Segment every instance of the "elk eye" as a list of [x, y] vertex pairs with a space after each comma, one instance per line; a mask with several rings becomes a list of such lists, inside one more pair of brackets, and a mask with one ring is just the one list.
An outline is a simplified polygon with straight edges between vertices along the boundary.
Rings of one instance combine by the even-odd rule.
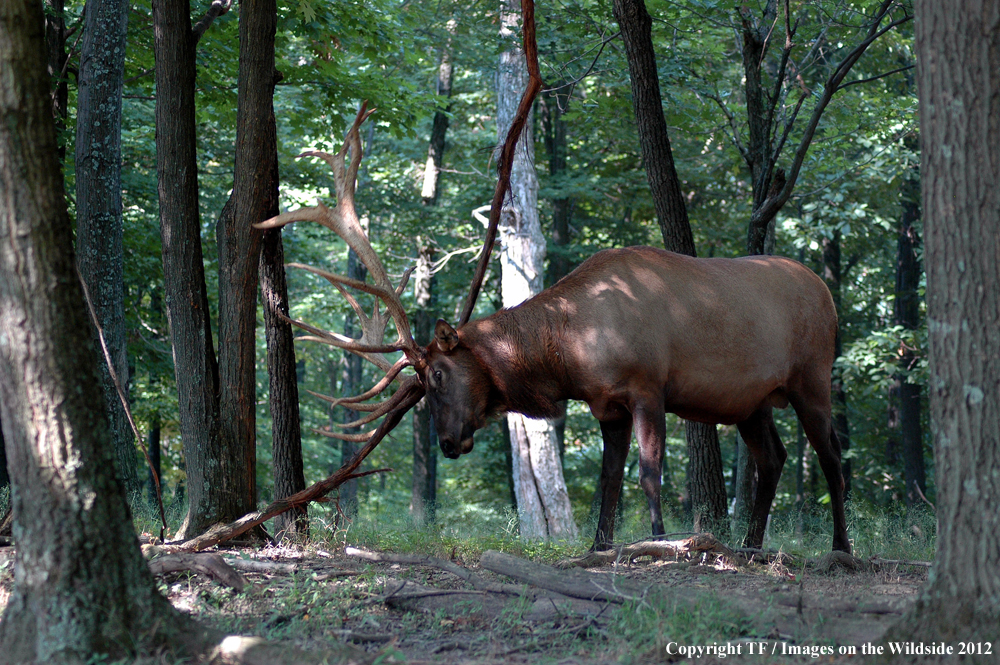
[[442, 380], [442, 374], [440, 370], [435, 370], [434, 373], [434, 379], [436, 383], [440, 384]]

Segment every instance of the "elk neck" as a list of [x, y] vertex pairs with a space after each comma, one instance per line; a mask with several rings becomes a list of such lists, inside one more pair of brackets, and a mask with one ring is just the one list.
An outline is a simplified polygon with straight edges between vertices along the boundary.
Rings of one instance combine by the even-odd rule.
[[469, 348], [492, 380], [489, 411], [493, 414], [515, 412], [537, 418], [552, 418], [558, 415], [557, 403], [568, 396], [566, 371], [563, 362], [563, 353], [554, 328], [543, 310], [530, 301], [514, 308], [501, 310], [488, 317], [471, 322], [461, 329], [460, 336], [464, 344]]

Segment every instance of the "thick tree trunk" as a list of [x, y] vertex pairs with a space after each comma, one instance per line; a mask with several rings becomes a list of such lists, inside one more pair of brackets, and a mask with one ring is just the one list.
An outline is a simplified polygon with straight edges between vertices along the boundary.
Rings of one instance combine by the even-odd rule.
[[[82, 45], [77, 104], [76, 175], [77, 260], [81, 275], [88, 289], [111, 361], [114, 373], [127, 397], [129, 381], [124, 304], [124, 278], [120, 132], [128, 4], [123, 0], [91, 0], [87, 7]], [[101, 381], [118, 463], [127, 495], [131, 499], [140, 492], [136, 450], [133, 432], [108, 365], [102, 357], [100, 364]]]
[[[548, 421], [531, 419], [519, 414], [508, 414], [513, 474], [522, 536], [529, 539], [576, 540], [577, 531], [563, 475], [554, 428]], [[518, 145], [512, 170], [510, 204], [503, 210], [499, 229], [503, 307], [513, 307], [543, 290], [545, 239], [541, 232], [537, 207], [537, 177], [534, 170], [534, 144], [532, 124], [528, 122]], [[497, 82], [498, 104], [497, 119], [499, 143], [503, 141], [514, 117], [521, 93], [527, 85], [527, 67], [524, 54], [519, 47], [501, 53]], [[508, 39], [514, 33], [519, 17], [519, 8], [509, 1], [503, 8], [501, 36]]]
[[[425, 397], [414, 408], [412, 418], [413, 440], [413, 472], [410, 511], [415, 523], [421, 525], [434, 522], [436, 500], [437, 440], [428, 402]], [[416, 307], [413, 324], [413, 336], [418, 345], [425, 346], [431, 342], [435, 320], [432, 313], [434, 304], [432, 266], [433, 248], [419, 237], [417, 237], [418, 250], [417, 265], [413, 277], [414, 299]]]
[[241, 0], [239, 29], [240, 45], [237, 114], [237, 133], [233, 192], [219, 219], [217, 234], [219, 253], [219, 352], [221, 457], [218, 461], [222, 520], [232, 521], [256, 508], [256, 432], [255, 423], [256, 383], [256, 353], [255, 342], [261, 232], [251, 225], [264, 220], [277, 212], [276, 141], [272, 102], [276, 75], [274, 60], [274, 37], [277, 18], [275, 0]]
[[[920, 493], [926, 493], [926, 483], [921, 416], [921, 385], [907, 381], [907, 377], [916, 363], [916, 356], [912, 348], [905, 346], [900, 348], [899, 373], [894, 377], [893, 396], [898, 415], [896, 422], [899, 434], [900, 453], [902, 457], [905, 486], [904, 497], [907, 505], [912, 506], [921, 503]], [[904, 182], [901, 203], [902, 211], [898, 242], [893, 323], [909, 331], [916, 330], [920, 324], [919, 303], [919, 288], [922, 269], [917, 253], [920, 241], [915, 226], [920, 217], [919, 197], [920, 193], [920, 184], [917, 173], [908, 175]]]
[[[272, 421], [272, 452], [274, 483], [274, 499], [285, 498], [305, 489], [300, 422], [298, 386], [292, 327], [278, 315], [278, 311], [288, 317], [289, 307], [284, 265], [284, 256], [280, 230], [269, 230], [264, 234], [260, 259], [260, 274], [266, 336], [270, 410]], [[308, 536], [308, 519], [306, 506], [275, 517], [275, 535], [293, 535]], [[278, 215], [277, 194], [277, 165], [275, 160], [274, 199], [271, 214]]]
[[119, 659], [155, 643], [177, 652], [197, 634], [195, 625], [160, 596], [140, 552], [122, 486], [113, 471], [116, 463], [97, 371], [98, 359], [74, 266], [71, 223], [67, 214], [50, 106], [43, 43], [41, 4], [24, 0], [6, 0], [0, 6], [0, 125], [0, 258], [0, 402], [12, 474], [16, 540], [15, 587], [0, 624], [3, 661], [19, 663], [84, 662], [104, 654]]
[[[1000, 6], [997, 2], [971, 3], [955, 0], [918, 0], [915, 4], [921, 127], [921, 160], [930, 351], [930, 398], [937, 479], [938, 536], [936, 557], [929, 584], [913, 608], [890, 633], [887, 639], [985, 643], [996, 653], [996, 638], [1000, 617], [1000, 512], [994, 508], [1000, 493], [1000, 353], [1000, 260], [1000, 154], [996, 149], [1000, 142]], [[953, 662], [957, 656], [945, 656], [925, 662]]]
[[[621, 29], [629, 65], [634, 110], [645, 168], [666, 249], [692, 256], [696, 255], [693, 237], [681, 188], [674, 164], [666, 123], [664, 118], [656, 63], [651, 34], [651, 18], [642, 0], [613, 0], [613, 13]], [[686, 424], [687, 448], [689, 458], [688, 489], [696, 529], [712, 530], [723, 539], [728, 538], [727, 507], [725, 484], [717, 428], [713, 425], [691, 422]]]
[[156, 102], [157, 175], [165, 288], [178, 396], [180, 428], [183, 443], [187, 481], [188, 512], [178, 534], [182, 538], [197, 535], [222, 518], [220, 490], [226, 485], [212, 473], [222, 456], [219, 429], [219, 379], [212, 338], [202, 255], [198, 201], [195, 120], [195, 39], [192, 33], [188, 0], [155, 0], [153, 4]]

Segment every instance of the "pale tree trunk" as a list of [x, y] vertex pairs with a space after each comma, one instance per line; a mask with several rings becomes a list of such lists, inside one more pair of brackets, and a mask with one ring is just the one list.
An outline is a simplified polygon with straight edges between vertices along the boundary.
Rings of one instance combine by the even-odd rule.
[[[937, 479], [938, 536], [936, 557], [928, 585], [911, 611], [891, 630], [888, 639], [985, 643], [997, 658], [996, 628], [1000, 623], [1000, 515], [995, 505], [1000, 494], [1000, 344], [1000, 215], [1000, 122], [1000, 3], [951, 0], [917, 0], [917, 61], [920, 96], [922, 201], [924, 210], [930, 359], [930, 398]], [[954, 662], [958, 656], [944, 656], [920, 662]]]
[[0, 72], [0, 223], [0, 401], [7, 451], [10, 455], [17, 546], [13, 590], [0, 623], [1, 661], [15, 663], [77, 663], [109, 654], [111, 660], [162, 647], [170, 651], [169, 660], [178, 659], [201, 633], [189, 618], [175, 610], [159, 595], [139, 548], [121, 483], [115, 478], [115, 456], [97, 371], [98, 359], [74, 266], [71, 223], [67, 214], [49, 100], [49, 78], [45, 72], [41, 3], [25, 0], [5, 0], [0, 5]]
[[[548, 421], [531, 419], [519, 414], [508, 414], [512, 455], [513, 474], [522, 536], [529, 539], [576, 540], [577, 532], [562, 471], [554, 427]], [[504, 307], [513, 307], [543, 290], [545, 247], [537, 210], [537, 177], [534, 170], [534, 151], [532, 125], [529, 121], [518, 144], [511, 179], [510, 204], [504, 208], [499, 227], [502, 299]], [[503, 142], [527, 82], [526, 58], [520, 48], [512, 48], [501, 54], [497, 82], [498, 103], [497, 120], [499, 143]], [[509, 2], [502, 9], [502, 37], [509, 42], [511, 35], [516, 34], [519, 20], [519, 6]]]
[[76, 158], [77, 259], [81, 275], [88, 289], [111, 361], [111, 369], [102, 357], [100, 364], [100, 376], [118, 463], [128, 498], [133, 499], [140, 491], [134, 436], [111, 371], [127, 397], [129, 381], [124, 304], [124, 277], [121, 166], [121, 130], [122, 96], [128, 4], [123, 0], [91, 0], [87, 7], [80, 62], [77, 109]]

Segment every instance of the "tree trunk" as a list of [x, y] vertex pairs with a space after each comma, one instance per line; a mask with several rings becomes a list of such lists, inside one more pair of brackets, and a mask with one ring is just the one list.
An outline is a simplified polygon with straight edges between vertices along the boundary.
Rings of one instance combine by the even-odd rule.
[[[1000, 188], [1000, 162], [996, 148], [1000, 142], [1000, 6], [995, 2], [974, 4], [953, 0], [917, 0], [916, 6], [917, 67], [920, 93], [922, 198], [924, 211], [930, 353], [930, 399], [935, 449], [938, 525], [937, 552], [929, 583], [910, 612], [891, 630], [887, 639], [984, 643], [996, 652], [996, 631], [1000, 615], [1000, 511], [994, 509], [1000, 488], [1000, 391], [997, 384], [1000, 369], [1000, 263]], [[925, 662], [952, 662], [957, 656], [942, 656]]]
[[65, 158], [65, 142], [66, 118], [68, 114], [68, 78], [66, 67], [67, 56], [65, 46], [66, 36], [64, 0], [44, 0], [45, 37], [47, 56], [47, 71], [51, 80], [52, 100], [52, 116], [55, 121], [59, 161], [63, 162]]
[[452, 89], [452, 82], [451, 41], [457, 27], [456, 20], [450, 20], [447, 25], [448, 36], [442, 49], [436, 85], [436, 94], [449, 100], [447, 108], [435, 110], [427, 158], [425, 165], [421, 194], [424, 205], [432, 206], [436, 205], [439, 193], [438, 186], [441, 166], [446, 145], [446, 137], [449, 124], [450, 100]]
[[[621, 29], [629, 66], [633, 104], [645, 168], [666, 249], [691, 256], [696, 255], [692, 232], [680, 183], [674, 164], [666, 123], [663, 113], [655, 55], [651, 35], [651, 18], [642, 0], [613, 0], [613, 13]], [[689, 458], [688, 487], [696, 530], [711, 530], [722, 539], [728, 538], [727, 507], [725, 484], [717, 428], [713, 425], [690, 422], [686, 424], [687, 450]]]
[[[81, 52], [77, 106], [76, 167], [77, 259], [81, 276], [87, 286], [111, 361], [114, 373], [127, 397], [129, 381], [124, 304], [124, 277], [121, 166], [121, 129], [122, 95], [128, 6], [124, 0], [91, 0], [87, 7]], [[128, 498], [133, 499], [140, 491], [134, 436], [109, 367], [102, 356], [100, 363], [101, 382], [118, 463]]]
[[[834, 370], [832, 384], [833, 428], [840, 442], [842, 458], [842, 471], [845, 487], [845, 497], [850, 496], [851, 484], [851, 460], [846, 454], [850, 449], [849, 425], [847, 415], [847, 401], [839, 371]], [[822, 242], [824, 267], [823, 277], [829, 288], [838, 312], [842, 311], [841, 296], [841, 283], [842, 279], [841, 268], [841, 233], [837, 229], [830, 238], [824, 238]], [[835, 359], [843, 355], [843, 342], [839, 324], [835, 344]]]
[[[900, 348], [899, 371], [894, 378], [894, 395], [898, 401], [898, 425], [900, 452], [902, 456], [905, 486], [904, 498], [908, 507], [921, 503], [920, 493], [926, 493], [926, 484], [921, 416], [921, 385], [907, 381], [908, 374], [912, 371], [917, 359], [913, 349], [905, 345]], [[914, 225], [920, 218], [919, 198], [920, 194], [920, 182], [916, 173], [910, 173], [904, 180], [901, 204], [902, 210], [898, 242], [893, 323], [908, 331], [916, 330], [920, 324], [919, 316], [921, 267], [917, 252], [920, 240]]]
[[[566, 124], [563, 118], [570, 101], [569, 88], [557, 83], [554, 90], [542, 91], [540, 98], [539, 110], [544, 143], [548, 157], [550, 186], [558, 191], [567, 175], [567, 151]], [[545, 282], [547, 287], [554, 284], [571, 271], [571, 265], [566, 252], [569, 241], [569, 231], [573, 205], [572, 199], [568, 196], [558, 195], [551, 200], [553, 211], [551, 240], [556, 250], [548, 253], [549, 266]], [[567, 403], [564, 399], [558, 404], [559, 414], [552, 420], [560, 459], [564, 457]]]
[[[527, 418], [520, 414], [507, 414], [512, 454], [512, 468], [518, 505], [521, 535], [528, 539], [576, 540], [577, 531], [563, 475], [554, 428], [548, 421]], [[503, 210], [499, 229], [503, 307], [513, 307], [543, 290], [545, 240], [541, 232], [537, 207], [537, 177], [534, 170], [534, 144], [532, 124], [528, 122], [516, 150], [511, 178], [510, 205]], [[513, 120], [520, 97], [527, 84], [526, 56], [518, 46], [501, 53], [497, 81], [498, 108], [497, 113], [498, 143], [502, 143]], [[515, 33], [519, 18], [519, 7], [509, 0], [503, 7], [501, 36], [507, 41]]]
[[[341, 367], [340, 394], [344, 396], [354, 395], [362, 392], [363, 366], [362, 358], [345, 350]], [[358, 512], [358, 482], [356, 478], [341, 484], [338, 495], [340, 507], [346, 517], [351, 520]], [[352, 248], [348, 253], [347, 278], [364, 282], [368, 273], [366, 269]], [[348, 441], [340, 441], [341, 466], [353, 458], [357, 450], [356, 443]], [[344, 335], [350, 338], [359, 338], [360, 331], [355, 322], [353, 313], [348, 313], [345, 317]], [[360, 418], [363, 414], [343, 407], [342, 422], [347, 423]], [[348, 434], [360, 432], [361, 427], [340, 430]], [[333, 377], [335, 385], [337, 380]]]
[[74, 267], [71, 227], [57, 155], [44, 54], [41, 3], [24, 0], [5, 0], [0, 6], [0, 125], [0, 258], [0, 400], [12, 475], [16, 541], [15, 586], [0, 623], [4, 662], [84, 662], [105, 654], [117, 660], [156, 643], [176, 653], [193, 640], [197, 627], [159, 595], [139, 549], [122, 485], [115, 475], [115, 452], [100, 391], [80, 388], [99, 385], [97, 356]]
[[220, 490], [227, 485], [214, 474], [222, 457], [219, 428], [219, 378], [212, 338], [201, 245], [197, 173], [195, 121], [195, 41], [191, 26], [188, 0], [155, 0], [153, 4], [156, 101], [157, 172], [164, 278], [178, 397], [178, 409], [187, 480], [188, 512], [177, 535], [182, 538], [197, 535], [222, 518]]
[[[437, 440], [428, 401], [423, 398], [414, 408], [412, 417], [413, 455], [413, 470], [410, 511], [415, 523], [422, 525], [434, 522], [436, 500]], [[434, 250], [430, 243], [418, 236], [417, 241], [418, 251], [417, 268], [413, 277], [415, 307], [413, 336], [419, 345], [430, 344], [435, 320], [431, 311], [436, 300], [433, 293], [434, 280], [431, 268]], [[450, 106], [450, 101], [447, 109], [436, 109], [433, 121], [421, 193], [423, 204], [429, 208], [438, 205], [440, 170], [446, 145]], [[453, 19], [447, 23], [448, 36], [442, 49], [435, 93], [450, 100], [452, 88], [451, 42], [458, 23]]]
[[[272, 453], [274, 480], [274, 499], [285, 498], [305, 489], [300, 422], [298, 386], [292, 327], [278, 315], [278, 311], [288, 317], [289, 308], [284, 266], [283, 247], [280, 230], [269, 230], [264, 234], [260, 259], [261, 288], [264, 305], [264, 319], [267, 343], [267, 362], [269, 381], [269, 399], [272, 422]], [[275, 535], [293, 535], [308, 536], [309, 526], [306, 506], [275, 517]], [[278, 215], [277, 194], [277, 161], [274, 165], [274, 205], [271, 214]]]
[[[412, 419], [413, 437], [413, 473], [410, 511], [415, 523], [421, 525], [434, 522], [436, 500], [437, 440], [428, 402], [424, 397], [414, 408]], [[413, 324], [413, 336], [418, 345], [425, 346], [431, 342], [435, 320], [432, 312], [435, 302], [431, 269], [433, 250], [431, 246], [418, 236], [418, 259], [413, 278], [414, 298], [416, 307]]]
[[240, 45], [237, 116], [237, 133], [233, 192], [219, 219], [217, 234], [219, 253], [219, 352], [221, 457], [218, 461], [222, 520], [232, 521], [256, 508], [256, 435], [255, 418], [256, 388], [256, 308], [259, 273], [261, 232], [251, 225], [269, 218], [277, 211], [276, 142], [272, 103], [276, 74], [274, 59], [274, 37], [276, 22], [276, 6], [273, 0], [241, 0], [239, 29]]

